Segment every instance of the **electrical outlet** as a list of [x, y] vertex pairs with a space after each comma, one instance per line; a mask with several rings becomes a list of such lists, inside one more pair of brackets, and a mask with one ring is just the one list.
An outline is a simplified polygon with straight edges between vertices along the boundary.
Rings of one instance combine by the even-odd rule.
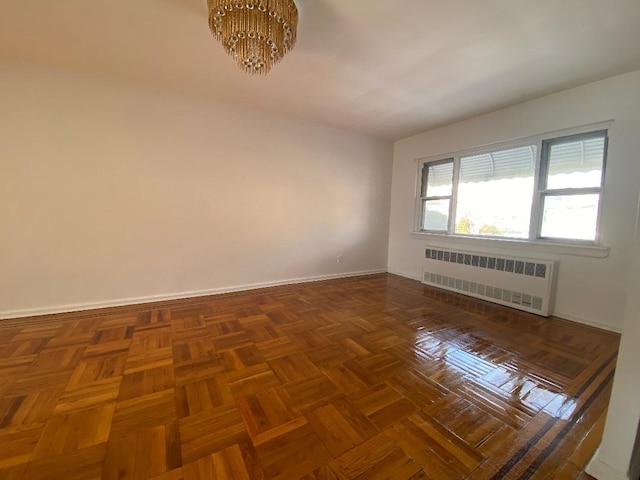
[[337, 263], [342, 263], [344, 258], [344, 256], [343, 255], [339, 255], [337, 258]]

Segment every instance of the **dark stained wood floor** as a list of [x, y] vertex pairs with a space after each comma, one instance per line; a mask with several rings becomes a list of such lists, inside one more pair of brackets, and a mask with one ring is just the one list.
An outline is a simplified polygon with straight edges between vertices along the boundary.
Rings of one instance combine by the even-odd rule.
[[618, 346], [618, 335], [555, 318], [545, 319], [426, 287], [417, 282], [390, 275], [375, 275], [191, 300], [0, 322], [0, 478], [5, 479], [331, 479], [588, 479], [582, 470], [600, 440]]

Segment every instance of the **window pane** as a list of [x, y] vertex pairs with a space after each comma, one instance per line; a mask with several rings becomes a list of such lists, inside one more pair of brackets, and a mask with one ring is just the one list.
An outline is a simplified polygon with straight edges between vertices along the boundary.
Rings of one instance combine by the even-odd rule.
[[586, 194], [584, 195], [568, 195], [546, 196], [544, 200], [541, 236], [547, 238], [573, 239], [580, 240], [595, 240], [599, 198], [598, 194]]
[[427, 200], [423, 201], [423, 229], [431, 231], [448, 231], [448, 222], [450, 201], [448, 198], [443, 200]]
[[565, 143], [551, 145], [549, 153], [547, 188], [552, 189], [579, 188], [600, 187], [601, 183], [605, 146], [605, 137], [600, 137]]
[[521, 238], [528, 238], [533, 194], [536, 157], [536, 147], [532, 145], [518, 148], [461, 158], [456, 215], [455, 233], [464, 234]]
[[425, 164], [423, 172], [426, 177], [425, 179], [423, 175], [423, 186], [422, 197], [449, 196], [452, 194], [453, 172], [453, 160], [445, 163]]

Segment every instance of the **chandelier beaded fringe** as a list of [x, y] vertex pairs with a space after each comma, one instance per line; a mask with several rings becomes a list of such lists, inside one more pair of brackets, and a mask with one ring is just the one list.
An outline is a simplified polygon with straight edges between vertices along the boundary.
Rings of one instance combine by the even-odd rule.
[[270, 71], [271, 67], [277, 63], [294, 47], [296, 40], [298, 17], [298, 10], [293, 0], [256, 0], [250, 1], [208, 0], [209, 18], [210, 29], [216, 39], [221, 42], [226, 52], [231, 56], [235, 58], [239, 66], [248, 73], [265, 75]]

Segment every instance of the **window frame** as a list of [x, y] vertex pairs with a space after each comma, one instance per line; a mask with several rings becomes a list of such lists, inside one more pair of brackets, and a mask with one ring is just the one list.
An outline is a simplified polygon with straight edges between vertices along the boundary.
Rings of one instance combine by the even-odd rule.
[[[532, 223], [535, 228], [537, 240], [563, 242], [584, 242], [592, 244], [599, 244], [600, 236], [600, 225], [607, 161], [609, 137], [607, 128], [583, 133], [562, 136], [544, 140], [542, 142], [541, 159], [536, 201], [537, 205], [531, 212], [538, 214]], [[553, 189], [548, 187], [548, 173], [551, 149], [554, 145], [558, 145], [595, 138], [604, 138], [604, 147], [600, 183], [598, 187], [558, 188]], [[567, 239], [555, 237], [547, 237], [542, 235], [544, 206], [546, 198], [555, 196], [584, 195], [592, 195], [596, 193], [599, 197], [594, 240]]]
[[[419, 211], [420, 209], [419, 222], [419, 231], [437, 233], [449, 233], [451, 226], [450, 224], [453, 212], [452, 209], [454, 204], [453, 199], [457, 194], [456, 181], [456, 170], [454, 158], [446, 158], [436, 161], [426, 162], [421, 165], [420, 182]], [[452, 187], [450, 195], [440, 196], [430, 196], [426, 195], [428, 192], [428, 167], [447, 164], [452, 162]], [[424, 223], [424, 207], [428, 201], [433, 201], [436, 200], [449, 200], [449, 212], [447, 222], [447, 230], [427, 230], [423, 229]]]
[[[529, 243], [586, 246], [600, 246], [600, 228], [601, 222], [610, 132], [614, 121], [608, 121], [595, 124], [523, 138], [506, 142], [502, 142], [431, 157], [416, 159], [418, 169], [416, 191], [414, 234], [494, 241], [509, 241], [521, 243]], [[536, 146], [536, 154], [529, 234], [528, 238], [465, 234], [456, 233], [455, 228], [461, 158], [529, 146]], [[603, 137], [605, 141], [601, 182], [599, 187], [591, 187], [572, 189], [547, 189], [547, 173], [550, 148], [556, 144], [566, 143], [570, 140], [576, 140]], [[599, 194], [595, 236], [594, 240], [571, 239], [542, 236], [542, 211], [546, 197], [560, 194], [567, 191], [574, 195]], [[453, 182], [450, 200], [447, 230], [423, 230], [423, 201], [431, 197], [422, 197], [425, 165], [429, 164], [446, 163], [453, 160]]]

